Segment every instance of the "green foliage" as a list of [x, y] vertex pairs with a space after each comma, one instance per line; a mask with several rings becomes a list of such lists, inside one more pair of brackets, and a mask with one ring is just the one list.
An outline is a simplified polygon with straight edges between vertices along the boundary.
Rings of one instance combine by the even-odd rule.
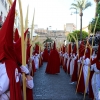
[[97, 14], [100, 14], [100, 1], [97, 5], [97, 9], [96, 10]]
[[[95, 18], [95, 20], [94, 18], [90, 24], [89, 23], [88, 29], [93, 33], [94, 32], [94, 28], [96, 23], [97, 18]], [[95, 33], [98, 31], [100, 31], [100, 18], [99, 16], [98, 20], [95, 31]]]
[[[90, 2], [87, 0], [77, 0], [73, 1], [76, 2], [71, 4], [71, 8], [69, 9], [78, 9], [76, 10], [82, 11], [86, 9], [92, 5], [91, 2]], [[83, 12], [79, 12], [81, 13]]]
[[51, 38], [47, 37], [47, 39], [42, 43], [51, 42], [52, 44], [53, 40]]
[[39, 41], [34, 44], [37, 45], [35, 44], [39, 45], [41, 43]]
[[[75, 42], [73, 38], [71, 36], [72, 34], [76, 39], [76, 35], [77, 36], [79, 41], [80, 39], [80, 31], [78, 30], [77, 30], [73, 31], [73, 32], [68, 34], [67, 39], [69, 39], [69, 36], [71, 40], [71, 42]], [[82, 31], [82, 38], [83, 40], [87, 38], [85, 37], [88, 37], [88, 33], [84, 31]], [[70, 34], [71, 34], [71, 35], [70, 35]]]
[[[97, 7], [97, 11], [96, 9], [97, 13], [96, 11], [97, 15], [99, 15], [98, 21], [96, 26], [95, 33], [98, 31], [100, 31], [100, 3], [98, 3]], [[94, 30], [94, 29], [97, 18], [93, 18], [95, 19], [92, 19], [91, 23], [89, 24], [88, 28], [93, 34]]]

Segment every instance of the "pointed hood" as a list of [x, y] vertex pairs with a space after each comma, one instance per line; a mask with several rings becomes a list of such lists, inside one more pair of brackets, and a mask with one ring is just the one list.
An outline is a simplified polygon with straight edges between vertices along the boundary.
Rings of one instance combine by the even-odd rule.
[[82, 57], [84, 55], [85, 49], [84, 41], [81, 41], [79, 48], [79, 57]]
[[76, 44], [74, 44], [73, 53], [75, 53], [76, 55], [77, 51]]
[[56, 44], [54, 40], [53, 50], [54, 49], [55, 51], [56, 48]]
[[15, 34], [14, 39], [15, 42], [20, 38], [19, 33], [17, 28], [16, 28], [15, 32], [14, 36]]
[[91, 48], [87, 47], [85, 55], [85, 58], [90, 58], [90, 49]]
[[[30, 46], [30, 38], [28, 38], [27, 41], [27, 47]], [[32, 45], [32, 44], [31, 43], [31, 45]]]
[[68, 53], [70, 56], [71, 50], [71, 42], [68, 46]]
[[47, 49], [48, 46], [47, 42], [46, 42], [45, 46]]
[[35, 46], [34, 55], [35, 53], [39, 54], [39, 45], [37, 43]]
[[28, 59], [30, 58], [30, 50], [32, 45], [30, 45], [27, 47], [26, 58], [26, 63], [28, 63]]
[[2, 60], [4, 58], [8, 58], [13, 59], [14, 55], [13, 54], [13, 30], [14, 24], [15, 14], [16, 0], [13, 2], [13, 3], [11, 8], [4, 23], [0, 31], [0, 60]]
[[[17, 60], [21, 65], [22, 63], [22, 56], [21, 43], [21, 37], [16, 41], [18, 42], [14, 43], [14, 49]], [[24, 40], [26, 37], [27, 32], [28, 34], [28, 29], [27, 29], [24, 34]]]
[[31, 45], [27, 47], [27, 56], [30, 57], [30, 50], [32, 45]]
[[65, 52], [65, 47], [64, 44], [62, 48], [64, 49], [62, 50], [64, 54]]

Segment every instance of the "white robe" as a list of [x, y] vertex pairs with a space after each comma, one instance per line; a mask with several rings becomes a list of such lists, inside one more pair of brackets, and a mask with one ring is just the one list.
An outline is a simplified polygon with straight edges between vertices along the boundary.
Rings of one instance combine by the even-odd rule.
[[[90, 59], [88, 58], [86, 58], [83, 63], [84, 63], [83, 68], [84, 79], [84, 83], [86, 87], [86, 82], [88, 74], [88, 69], [89, 71], [88, 67], [90, 66], [88, 66], [90, 63]], [[87, 94], [88, 88], [87, 86], [86, 92]]]
[[63, 54], [64, 60], [64, 66], [66, 62], [66, 54], [67, 53]]
[[0, 100], [9, 100], [9, 99], [5, 92], [9, 89], [9, 80], [6, 70], [5, 63], [1, 64], [3, 63], [0, 63]]
[[74, 63], [76, 59], [76, 56], [74, 56], [74, 59], [73, 57], [70, 63], [70, 75], [72, 76], [74, 69]]
[[37, 69], [39, 69], [39, 60], [38, 55], [36, 56], [34, 56], [34, 61], [36, 70]]
[[5, 63], [1, 64], [3, 63], [0, 63], [0, 95], [7, 91], [9, 87], [9, 80], [6, 70]]
[[68, 57], [67, 64], [67, 70], [68, 72], [68, 67], [70, 59], [69, 55]]
[[67, 60], [68, 56], [66, 52], [64, 59], [65, 59], [65, 63], [66, 65], [65, 66], [67, 67], [66, 58]]
[[72, 76], [74, 68], [74, 60], [76, 59], [72, 58], [70, 64], [70, 75]]
[[[9, 79], [7, 74], [6, 69], [5, 63], [1, 64], [3, 63], [0, 63], [0, 100], [9, 100], [10, 96], [9, 85]], [[32, 80], [28, 81], [30, 80], [26, 80], [27, 85], [27, 89], [28, 88], [32, 89], [34, 87], [33, 78]], [[18, 73], [17, 67], [15, 71], [15, 78], [17, 83], [19, 80], [19, 75], [20, 75], [22, 74]], [[17, 74], [16, 72], [17, 70]]]
[[94, 73], [92, 77], [92, 81], [91, 82], [94, 95], [95, 99], [96, 100], [100, 100], [100, 89], [99, 91], [100, 87], [100, 70], [97, 69], [96, 64], [92, 64], [94, 65], [91, 65], [91, 70], [94, 70]]

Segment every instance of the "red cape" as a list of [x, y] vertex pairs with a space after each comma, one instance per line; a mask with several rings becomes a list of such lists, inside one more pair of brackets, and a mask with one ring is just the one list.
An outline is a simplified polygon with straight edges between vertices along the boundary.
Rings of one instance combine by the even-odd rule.
[[[83, 67], [82, 70], [80, 78], [79, 84], [76, 85], [78, 85], [77, 92], [80, 93], [84, 93], [85, 89], [84, 78], [83, 71]], [[80, 68], [81, 70], [82, 65], [80, 65], [79, 74], [80, 76]], [[79, 75], [78, 78], [79, 80]]]
[[60, 72], [60, 61], [59, 52], [58, 54], [57, 50], [53, 49], [50, 53], [49, 60], [48, 58], [48, 63], [46, 69], [46, 71], [44, 72], [51, 74], [61, 73]]
[[77, 58], [74, 62], [74, 68], [71, 80], [72, 82], [76, 82], [77, 80], [78, 75], [77, 77], [78, 69]]
[[48, 62], [48, 59], [49, 55], [47, 49], [44, 49], [43, 56], [43, 60], [44, 62]]
[[16, 63], [14, 62], [16, 61], [10, 60], [5, 60], [6, 69], [8, 77], [9, 77], [10, 83], [10, 100], [22, 100], [22, 96], [21, 91], [20, 81], [18, 82], [16, 82], [15, 75], [15, 69], [18, 67]]

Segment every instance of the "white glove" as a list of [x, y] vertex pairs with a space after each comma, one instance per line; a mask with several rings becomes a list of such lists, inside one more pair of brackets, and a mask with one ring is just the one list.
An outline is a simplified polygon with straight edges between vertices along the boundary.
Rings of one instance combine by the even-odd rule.
[[21, 72], [25, 73], [26, 74], [30, 73], [29, 72], [28, 67], [27, 69], [27, 65], [25, 66], [23, 65], [19, 68], [21, 68]]
[[80, 63], [82, 61], [79, 60], [76, 62]]
[[33, 89], [34, 85], [33, 81], [33, 77], [32, 80], [26, 80], [26, 84], [27, 88], [32, 89]]
[[85, 59], [85, 56], [83, 56], [83, 59]]
[[34, 58], [32, 55], [30, 58], [33, 62]]
[[95, 64], [91, 65], [91, 71], [95, 70], [94, 69], [94, 65]]
[[75, 54], [73, 54], [73, 57], [75, 57]]

